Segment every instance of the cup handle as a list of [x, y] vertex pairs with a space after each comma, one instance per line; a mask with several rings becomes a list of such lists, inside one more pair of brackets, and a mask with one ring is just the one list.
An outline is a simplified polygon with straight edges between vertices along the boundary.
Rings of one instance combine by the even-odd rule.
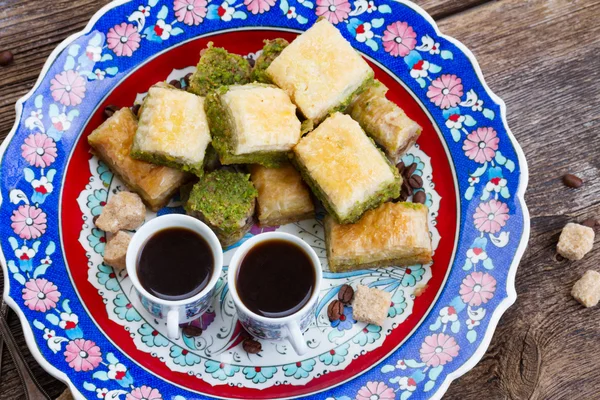
[[308, 347], [305, 340], [302, 332], [297, 322], [298, 321], [291, 321], [286, 325], [289, 333], [288, 339], [295, 351], [299, 355], [303, 355], [308, 351]]
[[167, 316], [167, 334], [170, 339], [174, 340], [179, 338], [179, 310], [174, 307], [168, 311]]

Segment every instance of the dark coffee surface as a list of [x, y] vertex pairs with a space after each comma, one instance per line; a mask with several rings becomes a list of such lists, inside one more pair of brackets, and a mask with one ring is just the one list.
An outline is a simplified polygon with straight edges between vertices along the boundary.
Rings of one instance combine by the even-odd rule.
[[138, 255], [137, 271], [140, 284], [151, 294], [162, 299], [176, 301], [192, 297], [203, 290], [211, 279], [214, 267], [214, 259], [209, 244], [202, 236], [191, 230], [184, 228], [169, 228], [157, 232], [148, 239], [144, 244]]
[[299, 310], [307, 303], [311, 296], [315, 285], [315, 272], [309, 255], [300, 247], [295, 244], [282, 240], [275, 239], [263, 242], [252, 248], [244, 257], [239, 268], [237, 282], [238, 293], [245, 306], [253, 312], [259, 315], [271, 318], [281, 318], [292, 314]]

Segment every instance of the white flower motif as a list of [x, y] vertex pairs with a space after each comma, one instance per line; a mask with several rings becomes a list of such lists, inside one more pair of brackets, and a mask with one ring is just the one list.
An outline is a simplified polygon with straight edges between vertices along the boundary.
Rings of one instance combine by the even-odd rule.
[[439, 314], [441, 322], [444, 324], [446, 324], [450, 322], [454, 322], [458, 320], [458, 315], [454, 307], [450, 306], [441, 309]]
[[41, 179], [35, 179], [31, 182], [32, 188], [33, 186], [34, 191], [44, 195], [52, 193], [53, 189], [53, 184], [49, 182], [47, 176], [43, 176], [39, 178]]
[[111, 364], [107, 367], [109, 367], [108, 376], [111, 379], [120, 380], [124, 378], [126, 374], [127, 370], [127, 368], [124, 364], [120, 363], [116, 363], [118, 364]]
[[41, 260], [41, 264], [47, 265], [51, 265], [52, 264], [52, 260], [51, 260], [50, 256], [47, 256]]
[[477, 112], [481, 112], [483, 108], [483, 104], [484, 104], [483, 100], [479, 99], [478, 99], [472, 107], [471, 106], [472, 111]]
[[472, 306], [468, 306], [467, 311], [469, 317], [466, 321], [467, 328], [470, 330], [474, 328], [475, 327], [480, 325], [480, 321], [485, 317], [486, 313], [486, 312], [485, 308], [473, 308]]
[[172, 26], [161, 19], [159, 19], [154, 27], [154, 31], [162, 40], [166, 40], [170, 38], [171, 34]]
[[495, 177], [497, 178], [492, 178], [486, 185], [485, 190], [489, 192], [494, 192], [499, 193], [503, 188], [507, 186], [507, 181], [505, 178]]
[[480, 182], [480, 177], [470, 176], [468, 179], [469, 184], [472, 186]]
[[439, 54], [440, 52], [440, 43], [433, 41], [435, 40], [428, 35], [426, 35], [421, 38], [422, 44], [416, 48], [418, 49], [416, 50], [422, 51], [426, 51], [433, 55]]
[[377, 10], [377, 8], [374, 3], [374, 1], [368, 1], [367, 9], [367, 13], [371, 13]]
[[63, 329], [67, 330], [72, 329], [76, 327], [79, 321], [77, 315], [73, 313], [69, 313], [63, 312], [60, 315], [61, 321], [59, 322], [59, 326]]
[[43, 332], [43, 339], [47, 341], [48, 340], [55, 336], [55, 331], [48, 328], [44, 328]]
[[467, 319], [466, 322], [467, 327], [470, 331], [471, 330], [475, 327], [480, 325], [480, 321], [473, 320], [471, 319]]
[[468, 250], [466, 254], [467, 257], [471, 262], [474, 265], [481, 261], [485, 260], [489, 257], [488, 256], [486, 251], [479, 247], [475, 247]]
[[370, 23], [366, 22], [362, 24], [361, 24], [356, 27], [356, 37], [357, 41], [363, 43], [370, 39], [374, 38], [374, 34], [371, 29], [372, 27]]
[[102, 48], [97, 46], [89, 45], [86, 48], [86, 55], [91, 61], [96, 62], [100, 61], [101, 59]]
[[35, 111], [31, 111], [30, 116], [37, 119], [41, 119], [43, 118], [43, 114], [41, 109], [39, 109]]
[[218, 15], [220, 16], [222, 21], [228, 22], [232, 20], [235, 9], [236, 8], [232, 7], [225, 0], [219, 7], [218, 11]]
[[420, 60], [416, 63], [415, 63], [411, 69], [410, 74], [414, 79], [423, 78], [428, 76], [428, 72], [430, 65], [429, 61], [424, 60]]
[[297, 14], [295, 10], [295, 7], [289, 7], [289, 8], [286, 14], [287, 19], [293, 19], [297, 17]]
[[405, 370], [407, 367], [406, 362], [405, 364], [404, 360], [398, 360], [398, 361], [395, 366], [397, 370], [398, 369]]
[[106, 74], [106, 72], [98, 68], [93, 72], [98, 80], [103, 80], [105, 78]]
[[473, 89], [470, 89], [466, 94], [466, 99], [460, 103], [461, 106], [466, 107], [471, 107], [472, 111], [477, 112], [478, 112], [482, 111], [484, 102], [481, 100]]
[[150, 12], [151, 8], [150, 6], [145, 6], [141, 5], [138, 7], [138, 11], [144, 15], [146, 17], [150, 16]]
[[106, 388], [96, 388], [96, 392], [97, 398], [102, 399], [104, 399], [106, 396], [108, 392], [108, 389]]
[[449, 117], [446, 121], [445, 125], [450, 129], [458, 129], [458, 130], [462, 129], [464, 121], [465, 121], [466, 117], [462, 115], [458, 114], [453, 114], [449, 116]]
[[398, 382], [399, 386], [401, 390], [406, 390], [410, 392], [411, 392], [415, 391], [417, 387], [417, 383], [416, 382], [413, 378], [409, 377], [401, 377]]
[[19, 260], [26, 261], [30, 260], [36, 255], [36, 251], [32, 248], [30, 248], [25, 245], [22, 246], [22, 247], [15, 250], [15, 255]]
[[69, 121], [67, 115], [64, 113], [59, 114], [59, 115], [51, 117], [51, 120], [54, 127], [56, 129], [59, 131], [66, 131], [70, 128], [71, 124], [71, 121]]

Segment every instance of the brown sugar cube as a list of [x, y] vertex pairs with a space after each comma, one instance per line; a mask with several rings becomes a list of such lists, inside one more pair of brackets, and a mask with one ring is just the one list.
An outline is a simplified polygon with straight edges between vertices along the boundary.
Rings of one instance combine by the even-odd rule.
[[96, 221], [96, 226], [100, 229], [106, 232], [116, 233], [121, 230], [130, 230], [135, 229], [143, 223], [146, 215], [146, 209], [141, 198], [137, 194], [130, 192], [118, 192], [115, 196], [111, 197], [103, 209], [101, 214]]
[[589, 227], [574, 223], [568, 223], [563, 229], [561, 233], [557, 247], [558, 253], [569, 260], [581, 260], [588, 252], [592, 250], [595, 236], [594, 229]]
[[371, 288], [362, 285], [358, 285], [353, 304], [353, 318], [358, 321], [374, 324], [380, 326], [382, 326], [388, 313], [391, 302], [392, 294], [375, 288]]
[[104, 263], [118, 269], [122, 269], [126, 268], [126, 256], [128, 247], [131, 239], [129, 235], [123, 231], [119, 231], [107, 241], [104, 252]]
[[600, 300], [600, 273], [592, 270], [587, 270], [584, 274], [574, 285], [572, 289], [571, 294], [577, 301], [586, 307], [592, 307], [597, 305]]

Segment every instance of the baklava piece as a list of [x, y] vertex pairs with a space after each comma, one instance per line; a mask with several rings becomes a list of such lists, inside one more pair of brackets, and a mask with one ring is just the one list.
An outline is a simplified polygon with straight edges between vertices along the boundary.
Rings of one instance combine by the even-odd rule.
[[269, 167], [275, 167], [287, 159], [287, 154], [298, 141], [300, 137], [300, 128], [301, 124], [296, 115], [296, 108], [284, 91], [272, 85], [253, 83], [252, 84], [223, 87], [212, 93], [206, 99], [206, 110], [213, 139], [213, 146], [219, 155], [222, 164], [259, 164]]
[[276, 57], [280, 55], [281, 53], [289, 44], [287, 40], [280, 38], [272, 40], [265, 40], [265, 44], [260, 55], [256, 60], [252, 73], [252, 80], [263, 83], [273, 83], [266, 73], [267, 69]]
[[337, 223], [329, 215], [325, 219], [325, 237], [329, 269], [334, 272], [375, 267], [400, 266], [407, 266], [417, 264], [425, 264], [432, 261], [432, 249], [430, 235], [428, 227], [428, 210], [426, 206], [419, 204], [398, 202], [394, 203], [388, 202], [376, 209], [366, 212], [360, 220], [354, 224], [341, 225]]
[[190, 193], [185, 208], [188, 214], [199, 219], [207, 224], [216, 234], [224, 248], [235, 243], [243, 237], [250, 229], [254, 222], [253, 216], [255, 209], [257, 191], [250, 180], [248, 174], [221, 170], [217, 170], [202, 177], [199, 182], [195, 184]]
[[205, 96], [212, 91], [224, 86], [249, 83], [251, 79], [252, 68], [247, 60], [239, 55], [230, 53], [226, 49], [214, 47], [211, 41], [207, 48], [201, 51], [199, 63], [197, 65], [196, 70], [190, 78], [190, 84], [189, 91], [201, 96]]
[[314, 208], [309, 189], [303, 181], [299, 172], [291, 164], [287, 163], [278, 168], [268, 168], [258, 165], [251, 166], [251, 179], [258, 192], [258, 219], [261, 226], [276, 226], [312, 218], [314, 217]]
[[306, 118], [318, 123], [334, 112], [345, 110], [354, 96], [366, 88], [373, 80], [373, 71], [363, 58], [353, 49], [351, 45], [341, 34], [338, 29], [325, 19], [317, 22], [309, 29], [298, 37], [282, 51], [280, 55], [275, 58], [267, 69], [266, 74], [270, 80], [286, 91], [292, 100]]
[[399, 196], [402, 180], [396, 168], [392, 166], [385, 156], [362, 130], [358, 123], [347, 115], [337, 113], [327, 119], [313, 131], [302, 138], [294, 148], [294, 161], [305, 180], [330, 214], [341, 224], [352, 223], [358, 220], [365, 211], [377, 207], [384, 202]]
[[191, 172], [199, 176], [203, 174], [204, 161], [207, 148], [211, 141], [210, 133], [204, 107], [204, 98], [184, 91], [159, 85], [155, 85], [150, 89], [142, 107], [138, 127], [133, 143], [131, 154], [134, 158]]
[[93, 152], [120, 178], [129, 189], [137, 193], [152, 210], [156, 211], [168, 204], [169, 200], [190, 177], [187, 173], [169, 167], [159, 166], [146, 162], [133, 159], [129, 154], [138, 125], [137, 119], [129, 108], [122, 108], [89, 135], [88, 140]]
[[415, 143], [422, 131], [421, 126], [409, 118], [401, 108], [386, 98], [388, 88], [379, 81], [375, 81], [373, 85], [369, 86], [366, 90], [353, 100], [347, 111], [353, 119], [357, 121], [365, 131], [377, 144], [383, 148], [386, 154], [393, 163], [397, 164], [404, 153]]

